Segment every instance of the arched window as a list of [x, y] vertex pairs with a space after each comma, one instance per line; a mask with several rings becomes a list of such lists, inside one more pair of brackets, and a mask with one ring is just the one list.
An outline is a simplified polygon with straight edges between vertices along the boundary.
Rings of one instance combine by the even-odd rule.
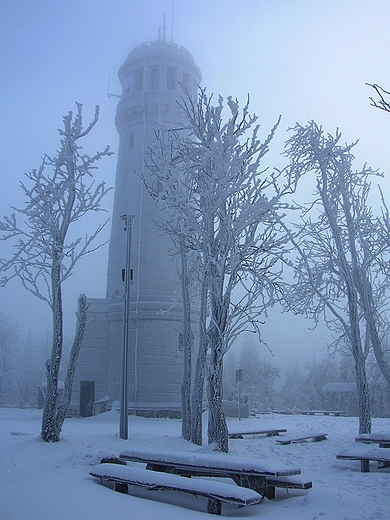
[[181, 331], [178, 335], [178, 351], [179, 353], [184, 351], [184, 341], [182, 332]]
[[140, 68], [132, 71], [132, 85], [134, 90], [139, 91], [137, 90], [142, 90], [143, 86], [143, 70], [144, 69]]
[[177, 69], [173, 67], [168, 67], [167, 70], [167, 89], [170, 90], [174, 90], [176, 89], [177, 79]]
[[128, 150], [131, 151], [133, 150], [134, 146], [134, 132], [130, 132], [129, 136], [128, 145]]
[[159, 87], [159, 79], [160, 69], [159, 65], [154, 65], [149, 68], [149, 88], [152, 89], [158, 89]]

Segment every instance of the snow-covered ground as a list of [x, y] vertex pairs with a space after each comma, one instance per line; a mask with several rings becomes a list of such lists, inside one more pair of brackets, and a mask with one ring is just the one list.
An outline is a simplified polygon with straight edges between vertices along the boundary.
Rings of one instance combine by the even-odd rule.
[[[129, 518], [140, 520], [194, 520], [212, 517], [206, 513], [206, 499], [177, 492], [155, 492], [138, 489], [136, 495], [123, 495], [98, 484], [89, 474], [90, 467], [99, 462], [102, 456], [116, 456], [128, 446], [186, 451], [209, 450], [208, 445], [199, 448], [181, 439], [181, 425], [180, 420], [129, 418], [129, 438], [126, 442], [118, 436], [119, 414], [114, 411], [90, 418], [77, 418], [65, 419], [61, 443], [47, 444], [39, 439], [41, 412], [33, 409], [0, 409], [0, 520], [123, 520]], [[222, 505], [222, 515], [232, 518], [253, 518], [279, 520], [383, 520], [389, 517], [390, 505], [390, 468], [377, 470], [373, 462], [371, 473], [361, 473], [359, 462], [340, 461], [335, 458], [337, 452], [353, 442], [358, 430], [358, 418], [325, 416], [287, 416], [270, 414], [244, 420], [229, 419], [229, 429], [258, 429], [287, 428], [286, 436], [311, 432], [328, 434], [328, 440], [314, 443], [279, 445], [274, 437], [255, 436], [230, 441], [230, 450], [236, 455], [262, 458], [270, 463], [277, 460], [288, 466], [301, 467], [302, 475], [313, 481], [313, 488], [307, 492], [278, 490], [275, 500], [264, 499], [259, 505], [243, 508], [227, 505]], [[390, 419], [373, 419], [373, 431], [390, 431]]]

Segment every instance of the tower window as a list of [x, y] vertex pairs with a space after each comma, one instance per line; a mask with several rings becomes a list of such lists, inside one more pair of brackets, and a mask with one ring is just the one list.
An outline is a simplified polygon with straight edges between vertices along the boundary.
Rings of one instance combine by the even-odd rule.
[[128, 146], [128, 150], [131, 151], [133, 150], [134, 146], [134, 134], [132, 131], [129, 135]]
[[141, 68], [137, 69], [136, 68], [133, 72], [133, 89], [136, 90], [142, 90], [143, 86], [143, 69]]
[[176, 69], [172, 67], [168, 67], [167, 70], [167, 89], [170, 90], [174, 90], [176, 89], [177, 77], [177, 71]]
[[183, 73], [183, 89], [184, 93], [189, 92], [187, 93], [192, 94], [193, 88], [193, 83], [191, 75], [186, 73]]
[[[182, 332], [179, 332], [178, 336], [177, 337], [177, 347], [178, 353], [183, 353], [184, 351], [184, 337]], [[192, 350], [194, 342], [195, 337], [193, 332], [191, 332], [191, 350]]]
[[153, 66], [151, 66], [149, 70], [150, 75], [149, 80], [150, 89], [158, 89], [159, 87], [159, 77], [160, 67], [157, 65]]
[[178, 350], [179, 352], [183, 352], [184, 350], [184, 344], [183, 335], [181, 331], [178, 336]]

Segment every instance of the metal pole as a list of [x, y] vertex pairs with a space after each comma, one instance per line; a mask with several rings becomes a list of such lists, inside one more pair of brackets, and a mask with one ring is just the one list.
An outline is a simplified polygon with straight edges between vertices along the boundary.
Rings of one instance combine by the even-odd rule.
[[238, 384], [238, 420], [241, 421], [241, 389], [242, 373], [242, 369], [237, 369], [236, 372], [236, 380]]
[[124, 222], [124, 229], [126, 232], [126, 263], [124, 275], [124, 300], [123, 331], [123, 346], [122, 355], [121, 378], [120, 420], [120, 438], [124, 439], [128, 439], [128, 357], [129, 335], [129, 301], [131, 278], [130, 260], [131, 248], [131, 236], [133, 215], [122, 215], [121, 218]]

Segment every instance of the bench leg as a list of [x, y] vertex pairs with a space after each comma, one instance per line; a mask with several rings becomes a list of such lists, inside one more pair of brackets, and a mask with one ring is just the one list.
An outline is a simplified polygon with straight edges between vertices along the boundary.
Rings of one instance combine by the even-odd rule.
[[370, 472], [369, 461], [370, 460], [361, 460], [361, 472]]
[[116, 482], [115, 485], [115, 491], [117, 491], [121, 493], [127, 494], [128, 492], [128, 486], [126, 483], [120, 482]]
[[231, 478], [237, 485], [251, 489], [264, 496], [267, 492], [267, 486], [266, 477], [262, 476], [258, 477], [250, 476], [245, 476], [243, 475], [239, 477], [237, 475], [231, 474]]
[[267, 486], [267, 488], [264, 496], [268, 499], [270, 500], [275, 499], [276, 491], [276, 490], [275, 486]]
[[208, 501], [208, 505], [207, 512], [212, 514], [221, 515], [221, 501], [213, 498], [209, 498]]

